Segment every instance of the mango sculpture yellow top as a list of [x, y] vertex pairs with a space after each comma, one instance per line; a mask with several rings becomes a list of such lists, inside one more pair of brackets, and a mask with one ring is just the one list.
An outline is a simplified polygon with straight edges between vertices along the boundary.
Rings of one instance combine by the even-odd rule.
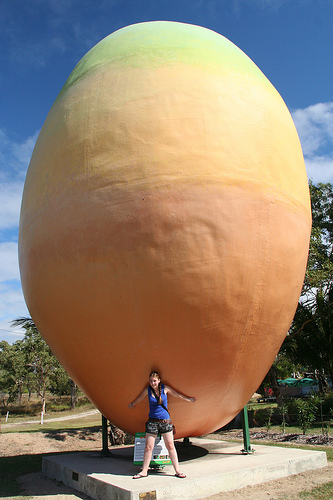
[[157, 368], [165, 383], [198, 400], [193, 406], [171, 398], [168, 405], [179, 437], [207, 434], [228, 423], [244, 406], [260, 384], [271, 365], [290, 326], [298, 302], [307, 261], [311, 219], [308, 184], [301, 148], [293, 120], [281, 97], [260, 70], [242, 51], [221, 35], [201, 27], [171, 22], [150, 22], [125, 27], [105, 38], [84, 56], [72, 72], [46, 118], [31, 159], [23, 195], [19, 235], [19, 255], [22, 284], [27, 305], [38, 328], [72, 378], [110, 421], [131, 434], [143, 430], [148, 408], [141, 404], [133, 413], [126, 406], [146, 384], [149, 371]]

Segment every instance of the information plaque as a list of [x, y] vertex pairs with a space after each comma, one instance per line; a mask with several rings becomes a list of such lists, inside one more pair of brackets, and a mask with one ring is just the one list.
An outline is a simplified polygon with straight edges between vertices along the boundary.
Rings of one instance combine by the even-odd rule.
[[[150, 466], [163, 465], [170, 465], [171, 463], [166, 446], [162, 437], [158, 436], [155, 441], [155, 445], [153, 450], [152, 455]], [[135, 433], [134, 460], [134, 465], [143, 465], [143, 460], [145, 445], [145, 433]]]

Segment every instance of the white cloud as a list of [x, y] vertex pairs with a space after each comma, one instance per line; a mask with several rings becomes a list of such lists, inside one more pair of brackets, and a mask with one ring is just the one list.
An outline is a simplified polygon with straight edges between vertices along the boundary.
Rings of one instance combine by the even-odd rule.
[[326, 146], [330, 147], [331, 151], [333, 148], [333, 102], [327, 103], [319, 103], [304, 109], [297, 110], [292, 113], [294, 121], [300, 136], [304, 154], [308, 156], [314, 155], [317, 151]]
[[20, 278], [19, 274], [18, 259], [18, 244], [15, 242], [4, 242], [0, 244], [0, 283], [7, 281], [12, 280], [19, 280]]
[[11, 322], [18, 317], [26, 317], [30, 315], [25, 304], [23, 294], [18, 282], [15, 288], [12, 283], [4, 283], [0, 284], [0, 340], [5, 340], [10, 343], [14, 342], [22, 337], [24, 332], [21, 328], [12, 329]]
[[26, 305], [24, 300], [23, 293], [19, 285], [18, 281], [14, 287], [12, 283], [4, 283], [0, 284], [0, 323], [11, 321], [17, 317], [22, 316], [27, 316], [28, 314]]
[[22, 337], [24, 332], [21, 328], [12, 329], [11, 322], [18, 317], [28, 317], [29, 313], [26, 306], [19, 279], [19, 275], [17, 259], [17, 244], [4, 243], [0, 245], [0, 309], [0, 340], [4, 340], [10, 343], [14, 342]]
[[24, 180], [27, 169], [38, 134], [37, 132], [22, 142], [12, 140], [6, 132], [0, 129], [0, 254], [0, 338], [9, 342], [13, 342], [22, 336], [22, 331], [16, 329], [12, 331], [10, 324], [12, 320], [20, 316], [28, 316], [29, 314], [26, 307], [20, 283], [18, 259], [18, 246], [17, 241], [19, 217]]
[[14, 156], [21, 165], [23, 165], [25, 170], [29, 164], [34, 147], [40, 131], [36, 131], [35, 134], [28, 138], [22, 143], [12, 143], [12, 151]]
[[292, 114], [300, 139], [304, 156], [308, 177], [316, 183], [321, 182], [333, 182], [333, 101], [326, 103], [319, 103], [303, 109], [294, 110]]
[[17, 229], [19, 221], [19, 216], [24, 180], [33, 149], [38, 136], [38, 131], [33, 135], [25, 140], [21, 143], [11, 140], [4, 130], [0, 130], [0, 230]]
[[316, 157], [312, 158], [305, 158], [305, 161], [308, 178], [312, 180], [315, 184], [320, 183], [333, 183], [333, 158], [323, 157]]
[[20, 283], [17, 250], [17, 243], [11, 242], [4, 242], [0, 244], [0, 339], [11, 343], [21, 338], [23, 330], [19, 328], [14, 330], [11, 327], [11, 322], [18, 317], [29, 316]]
[[11, 344], [16, 341], [18, 340], [22, 340], [24, 335], [24, 330], [16, 328], [14, 330], [11, 326], [11, 321], [5, 320], [4, 321], [0, 321], [0, 341], [5, 341]]
[[18, 179], [23, 182], [28, 166], [39, 132], [39, 130], [22, 142], [18, 142], [10, 137], [9, 136], [4, 129], [0, 129], [0, 180], [3, 180], [12, 182], [14, 178]]
[[3, 229], [18, 228], [20, 208], [23, 188], [23, 182], [5, 182], [0, 185], [0, 230]]

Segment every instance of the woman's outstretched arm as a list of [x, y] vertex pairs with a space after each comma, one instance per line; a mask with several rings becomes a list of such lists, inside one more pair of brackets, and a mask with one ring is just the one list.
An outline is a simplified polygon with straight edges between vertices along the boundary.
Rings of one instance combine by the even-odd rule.
[[142, 401], [148, 394], [148, 387], [146, 387], [138, 397], [131, 403], [127, 406], [131, 409], [135, 409], [133, 408]]
[[180, 393], [168, 386], [166, 386], [164, 387], [164, 391], [165, 393], [169, 393], [173, 396], [184, 400], [190, 402], [195, 402], [197, 398], [193, 397], [188, 397]]

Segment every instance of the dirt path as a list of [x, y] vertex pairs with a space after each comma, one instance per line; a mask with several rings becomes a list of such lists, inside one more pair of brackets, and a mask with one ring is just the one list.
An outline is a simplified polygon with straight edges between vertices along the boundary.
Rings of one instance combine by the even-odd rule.
[[[55, 453], [69, 451], [100, 450], [102, 441], [101, 431], [84, 429], [69, 431], [55, 431], [32, 433], [21, 432], [17, 433], [0, 434], [0, 456], [11, 456], [33, 454]], [[333, 465], [331, 462], [328, 467], [269, 482], [235, 491], [212, 496], [208, 500], [260, 500], [267, 499], [271, 500], [296, 499], [299, 492], [333, 480]], [[29, 497], [29, 500], [63, 500], [88, 499], [88, 497], [54, 481], [44, 478], [41, 472], [34, 474], [28, 474], [20, 477], [19, 481], [24, 489], [24, 495]], [[15, 500], [15, 498], [7, 500]]]
[[[53, 418], [47, 418], [47, 417], [43, 419], [44, 424], [51, 422], [69, 420], [77, 419], [82, 418], [100, 413], [99, 410], [95, 409], [94, 410], [90, 410], [85, 412], [79, 413], [73, 415], [69, 415], [61, 417]], [[17, 426], [17, 427], [32, 424], [36, 424], [40, 423], [40, 419], [36, 419], [32, 420], [12, 423], [11, 422], [3, 423], [1, 427], [3, 431], [7, 428], [9, 428]]]

